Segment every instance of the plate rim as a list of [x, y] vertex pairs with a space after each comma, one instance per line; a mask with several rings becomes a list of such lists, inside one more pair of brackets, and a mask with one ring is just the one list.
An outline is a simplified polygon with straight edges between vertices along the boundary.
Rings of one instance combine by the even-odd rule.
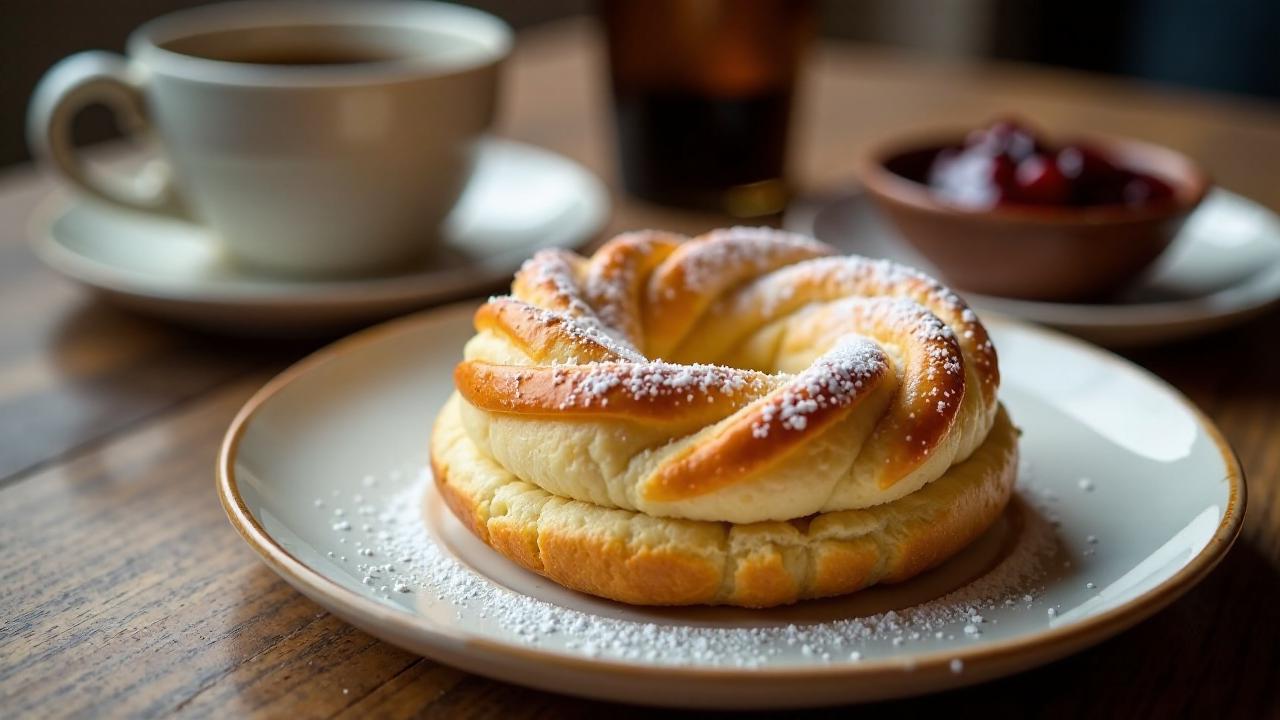
[[[101, 204], [78, 195], [74, 190], [60, 185], [46, 194], [31, 212], [25, 226], [28, 247], [49, 270], [93, 290], [133, 298], [166, 303], [229, 308], [356, 308], [396, 302], [447, 300], [511, 274], [513, 268], [504, 266], [501, 272], [495, 270], [490, 278], [440, 289], [432, 285], [444, 276], [481, 269], [494, 258], [445, 269], [432, 269], [386, 277], [322, 279], [275, 284], [265, 275], [263, 287], [239, 289], [223, 287], [170, 288], [150, 283], [142, 284], [131, 282], [132, 273], [73, 250], [54, 236], [53, 223], [77, 204]], [[487, 136], [480, 141], [485, 145], [541, 155], [563, 164], [582, 180], [581, 199], [586, 210], [581, 236], [562, 244], [537, 240], [492, 256], [501, 260], [505, 254], [513, 255], [512, 266], [538, 250], [554, 247], [573, 249], [587, 246], [605, 227], [612, 204], [611, 196], [602, 179], [580, 162], [571, 157], [540, 146], [500, 136]]]
[[[1238, 283], [1196, 298], [1169, 301], [1125, 304], [1087, 304], [1028, 300], [988, 295], [969, 291], [962, 292], [973, 304], [1027, 321], [1051, 324], [1061, 328], [1116, 330], [1139, 325], [1157, 325], [1163, 328], [1218, 323], [1260, 314], [1280, 304], [1280, 261], [1253, 276], [1254, 280]], [[833, 206], [860, 200], [871, 201], [861, 184], [846, 184], [840, 188], [803, 197], [784, 216], [784, 225], [790, 229], [813, 237], [818, 217]], [[1243, 200], [1265, 211], [1280, 225], [1280, 214], [1254, 199], [1221, 186], [1213, 186], [1206, 200], [1219, 193]], [[1259, 288], [1270, 288], [1261, 298], [1257, 292]], [[1280, 246], [1280, 234], [1275, 241]]]
[[604, 658], [590, 658], [538, 648], [527, 648], [466, 633], [384, 605], [348, 589], [304, 563], [279, 544], [256, 519], [240, 495], [235, 468], [238, 447], [257, 412], [285, 388], [316, 369], [389, 338], [419, 330], [419, 326], [448, 321], [479, 306], [473, 299], [418, 312], [361, 330], [309, 354], [280, 372], [255, 392], [237, 412], [225, 434], [216, 459], [217, 494], [232, 526], [265, 564], [301, 591], [303, 586], [367, 623], [395, 627], [397, 635], [424, 638], [426, 646], [444, 650], [430, 636], [461, 643], [466, 649], [509, 660], [546, 663], [568, 671], [637, 678], [738, 679], [775, 680], [898, 677], [904, 669], [957, 677], [949, 666], [954, 659], [962, 660], [972, 683], [1013, 673], [1005, 670], [992, 673], [969, 672], [985, 664], [1026, 655], [1033, 659], [1028, 667], [1039, 665], [1106, 639], [1157, 613], [1199, 583], [1225, 556], [1240, 534], [1247, 502], [1247, 485], [1239, 459], [1214, 422], [1180, 391], [1146, 369], [1104, 349], [1069, 335], [1016, 320], [991, 315], [985, 320], [1072, 345], [1106, 363], [1134, 371], [1176, 399], [1192, 416], [1212, 441], [1227, 469], [1228, 499], [1222, 517], [1205, 547], [1177, 572], [1141, 594], [1109, 610], [1076, 623], [1024, 636], [951, 650], [911, 654], [859, 662], [752, 668], [693, 665], [647, 665]]

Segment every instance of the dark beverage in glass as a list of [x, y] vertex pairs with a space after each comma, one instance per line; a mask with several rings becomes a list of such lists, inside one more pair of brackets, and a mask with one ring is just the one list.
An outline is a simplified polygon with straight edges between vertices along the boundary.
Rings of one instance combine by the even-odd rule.
[[608, 40], [623, 181], [628, 191], [642, 198], [664, 204], [725, 212], [744, 217], [779, 213], [787, 199], [786, 150], [795, 81], [802, 53], [813, 31], [812, 4], [804, 0], [604, 0], [602, 13]]

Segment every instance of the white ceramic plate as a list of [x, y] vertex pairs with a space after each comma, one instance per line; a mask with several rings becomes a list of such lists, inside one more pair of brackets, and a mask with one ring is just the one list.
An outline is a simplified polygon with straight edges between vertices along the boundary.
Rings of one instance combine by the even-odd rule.
[[483, 142], [475, 175], [443, 230], [443, 244], [425, 267], [400, 275], [321, 282], [246, 274], [224, 259], [213, 236], [197, 225], [121, 210], [60, 194], [51, 199], [33, 217], [31, 238], [34, 250], [53, 269], [130, 308], [169, 319], [225, 331], [249, 333], [309, 334], [365, 324], [432, 304], [505, 286], [520, 263], [538, 249], [549, 247], [579, 248], [593, 238], [608, 217], [608, 192], [597, 178], [567, 158], [521, 143], [492, 139]]
[[1246, 496], [1240, 467], [1214, 427], [1174, 390], [1126, 361], [1064, 336], [1011, 322], [990, 323], [1001, 356], [1003, 400], [1024, 432], [1018, 496], [1005, 517], [975, 544], [942, 567], [902, 585], [764, 611], [719, 608], [651, 609], [626, 606], [572, 593], [509, 563], [476, 540], [443, 508], [426, 475], [428, 433], [436, 410], [451, 391], [451, 371], [471, 330], [472, 306], [455, 306], [388, 323], [340, 341], [286, 371], [251, 399], [228, 431], [219, 462], [219, 493], [234, 526], [271, 568], [308, 596], [358, 627], [399, 646], [486, 676], [565, 693], [649, 704], [736, 708], [808, 706], [910, 695], [978, 682], [1038, 665], [1097, 642], [1153, 614], [1195, 584], [1222, 558], [1239, 531]]
[[[1280, 303], [1280, 218], [1263, 206], [1231, 192], [1219, 189], [1213, 191], [1187, 222], [1179, 237], [1149, 273], [1111, 302], [1095, 304], [1036, 302], [964, 293], [974, 307], [1051, 326], [1110, 347], [1129, 347], [1155, 344], [1195, 336], [1247, 321]], [[892, 259], [940, 275], [883, 220], [864, 193], [851, 191], [798, 204], [787, 213], [786, 228], [814, 236], [847, 252]]]

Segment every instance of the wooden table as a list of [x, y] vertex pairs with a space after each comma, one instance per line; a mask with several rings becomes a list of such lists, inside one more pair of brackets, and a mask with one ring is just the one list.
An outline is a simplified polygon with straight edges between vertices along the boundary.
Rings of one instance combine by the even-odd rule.
[[[644, 715], [645, 709], [612, 707], [498, 683], [415, 657], [353, 629], [300, 596], [261, 564], [230, 528], [214, 495], [214, 452], [233, 413], [257, 386], [316, 343], [250, 342], [196, 334], [111, 310], [39, 265], [23, 243], [27, 215], [52, 184], [26, 167], [0, 174], [0, 580], [0, 717], [288, 714], [293, 717], [433, 715], [543, 716]], [[975, 688], [856, 711], [893, 714], [963, 710], [1076, 717], [1098, 713], [1143, 716], [1180, 709], [1197, 716], [1277, 717], [1280, 707], [1280, 321], [1273, 316], [1219, 336], [1131, 355], [1187, 393], [1218, 422], [1241, 456], [1249, 478], [1249, 507], [1242, 540], [1209, 580], [1156, 617], [1096, 648], [1045, 668]], [[907, 127], [974, 124], [1012, 108], [1054, 130], [1106, 131], [1140, 136], [1181, 149], [1204, 161], [1220, 183], [1280, 210], [1280, 107], [1022, 67], [941, 66], [857, 46], [824, 46], [815, 53], [801, 107], [795, 146], [799, 176], [811, 188], [846, 181], [855, 157], [869, 141]], [[599, 41], [590, 23], [572, 21], [522, 35], [507, 78], [501, 132], [573, 156], [616, 186]], [[722, 218], [674, 212], [615, 195], [616, 210], [608, 231], [654, 226], [693, 232], [725, 222]]]

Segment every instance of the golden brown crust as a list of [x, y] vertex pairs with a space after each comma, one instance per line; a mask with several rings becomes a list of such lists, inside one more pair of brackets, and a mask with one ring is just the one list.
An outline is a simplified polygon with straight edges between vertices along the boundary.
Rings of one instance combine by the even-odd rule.
[[[980, 398], [994, 407], [1000, 378], [997, 353], [984, 326], [963, 300], [939, 281], [914, 269], [888, 261], [856, 256], [837, 256], [817, 258], [793, 264], [761, 277], [723, 298], [712, 307], [691, 335], [729, 335], [720, 339], [718, 346], [730, 346], [738, 333], [767, 323], [812, 303], [848, 297], [876, 297], [909, 299], [927, 309], [952, 328], [981, 387]], [[727, 316], [739, 318], [726, 329], [720, 319]], [[672, 359], [683, 362], [685, 356], [677, 354]]]
[[541, 250], [523, 264], [515, 276], [512, 287], [513, 293], [539, 307], [563, 313], [571, 317], [591, 314], [590, 308], [581, 301], [576, 288], [587, 261], [571, 251], [558, 248]]
[[632, 604], [676, 605], [701, 604], [714, 595], [719, 584], [721, 568], [704, 558], [670, 548], [632, 547], [619, 540], [601, 540], [588, 534], [568, 532], [550, 532], [540, 539], [540, 549], [544, 562], [542, 574], [567, 587], [603, 597]]
[[[924, 487], [979, 446], [995, 418], [996, 357], [982, 325], [958, 297], [936, 281], [902, 266], [854, 257], [829, 257], [832, 249], [808, 238], [767, 228], [731, 228], [688, 239], [654, 230], [618, 236], [587, 258], [562, 250], [541, 251], [522, 266], [513, 284], [514, 297], [493, 298], [475, 314], [478, 334], [455, 372], [456, 386], [476, 413], [466, 416], [476, 444], [518, 476], [557, 495], [658, 516], [741, 522], [777, 520], [886, 503]], [[640, 350], [656, 355], [672, 351], [680, 362], [651, 361]], [[860, 354], [848, 352], [860, 343], [872, 348]], [[537, 444], [564, 449], [542, 453]]]
[[743, 371], [744, 389], [727, 394], [720, 385], [687, 388], [675, 393], [636, 395], [620, 384], [601, 392], [589, 392], [588, 387], [596, 378], [613, 373], [625, 374], [630, 366], [619, 364], [544, 366], [515, 366], [465, 361], [455, 368], [454, 382], [464, 399], [476, 408], [492, 412], [506, 412], [529, 415], [551, 415], [586, 419], [619, 418], [642, 420], [670, 420], [677, 414], [684, 423], [711, 423], [723, 418], [761, 397], [776, 384], [766, 374]]
[[721, 292], [762, 274], [800, 261], [833, 254], [832, 248], [804, 236], [763, 228], [736, 227], [710, 231], [679, 246], [654, 273], [642, 312], [646, 338], [644, 352], [650, 356], [667, 356], [694, 326], [705, 310]]
[[473, 322], [477, 331], [489, 330], [499, 332], [522, 352], [538, 362], [562, 353], [577, 355], [582, 363], [616, 361], [623, 358], [599, 339], [567, 332], [568, 317], [548, 313], [532, 305], [509, 298], [494, 298], [477, 310]]
[[901, 373], [905, 381], [899, 392], [901, 398], [879, 422], [872, 442], [883, 447], [883, 455], [878, 460], [881, 488], [891, 487], [927, 461], [951, 430], [960, 412], [966, 391], [966, 379], [962, 369], [962, 355], [956, 335], [924, 306], [892, 297], [850, 298], [841, 303], [806, 313], [797, 324], [802, 331], [788, 334], [787, 343], [813, 346], [822, 338], [854, 333], [897, 346], [903, 358]]
[[674, 233], [649, 230], [626, 233], [610, 240], [592, 256], [585, 281], [586, 299], [605, 323], [616, 328], [625, 339], [636, 347], [644, 347], [643, 329], [640, 320], [643, 304], [643, 291], [652, 272], [688, 238]]
[[460, 426], [458, 397], [454, 395], [436, 422], [431, 451], [436, 484], [450, 509], [476, 536], [516, 563], [572, 589], [628, 603], [656, 605], [717, 604], [764, 607], [851, 592], [875, 583], [903, 581], [944, 561], [978, 537], [996, 520], [1011, 496], [1017, 464], [1017, 432], [1002, 409], [989, 436], [974, 455], [922, 489], [896, 501], [868, 509], [825, 513], [802, 521], [753, 523], [749, 525], [659, 518], [557, 497], [519, 480], [479, 453]]
[[877, 353], [878, 362], [858, 377], [859, 386], [841, 402], [825, 402], [805, 416], [805, 432], [772, 432], [762, 435], [760, 429], [769, 425], [780, 412], [780, 397], [788, 397], [790, 403], [817, 402], [818, 393], [813, 390], [811, 379], [803, 372], [779, 392], [771, 393], [774, 399], [751, 408], [748, 412], [737, 414], [715, 438], [688, 446], [684, 452], [668, 459], [644, 486], [643, 493], [648, 500], [669, 501], [696, 497], [741, 481], [782, 460], [834, 424], [856, 410], [884, 380], [889, 370], [888, 359], [872, 345], [867, 350]]

